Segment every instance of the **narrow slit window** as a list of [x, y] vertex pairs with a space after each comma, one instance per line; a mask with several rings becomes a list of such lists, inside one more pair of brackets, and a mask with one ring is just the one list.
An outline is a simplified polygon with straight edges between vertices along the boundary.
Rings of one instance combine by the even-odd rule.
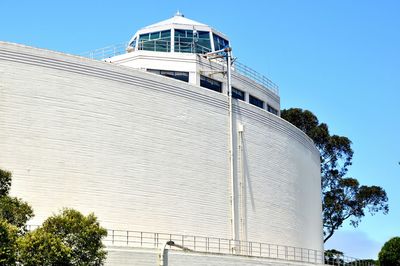
[[222, 83], [216, 80], [209, 78], [205, 76], [201, 75], [200, 78], [200, 86], [214, 91], [221, 92], [222, 92]]
[[261, 108], [264, 108], [264, 101], [261, 100], [251, 95], [249, 95], [249, 100], [250, 104], [254, 105]]
[[167, 77], [172, 78], [186, 82], [189, 82], [189, 72], [173, 71], [163, 70], [151, 69], [147, 69], [148, 72], [160, 75]]
[[278, 110], [269, 105], [267, 105], [267, 111], [275, 115], [278, 115]]
[[237, 99], [244, 101], [245, 99], [245, 92], [236, 88], [232, 87], [232, 98]]

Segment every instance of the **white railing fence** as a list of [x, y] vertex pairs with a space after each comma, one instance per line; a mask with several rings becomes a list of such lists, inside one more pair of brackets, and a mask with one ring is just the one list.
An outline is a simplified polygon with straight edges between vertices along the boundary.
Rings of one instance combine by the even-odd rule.
[[[103, 241], [106, 246], [154, 248], [162, 248], [166, 245], [169, 249], [178, 247], [187, 251], [215, 254], [238, 255], [283, 260], [288, 261], [305, 262], [319, 265], [356, 266], [374, 266], [374, 264], [351, 257], [340, 255], [332, 257], [324, 257], [323, 251], [304, 248], [273, 244], [249, 241], [242, 241], [229, 239], [210, 237], [187, 235], [137, 231], [119, 230], [113, 230], [107, 230], [107, 236]], [[31, 231], [36, 229], [40, 226], [34, 225], [27, 225], [27, 231]]]
[[102, 60], [118, 55], [126, 53], [126, 48], [128, 47], [128, 43], [126, 42], [122, 42], [124, 43], [120, 43], [100, 48], [90, 51], [79, 54], [80, 56], [85, 57], [96, 60]]
[[[237, 60], [236, 59], [233, 66], [233, 70], [242, 75], [252, 80], [261, 85], [275, 94], [279, 96], [279, 87], [269, 79], [265, 76]], [[80, 54], [80, 56], [86, 57], [91, 59], [100, 60], [105, 60], [111, 57], [126, 53], [128, 43], [124, 42], [125, 43], [121, 43], [104, 47]], [[170, 41], [168, 42], [157, 40], [152, 41], [140, 42], [138, 44], [138, 49], [141, 50], [159, 51], [162, 52], [170, 51], [171, 47]], [[187, 43], [186, 45], [180, 44], [181, 45], [174, 48], [179, 52], [190, 53], [196, 53], [203, 54], [209, 52], [209, 49], [196, 44], [191, 43]]]

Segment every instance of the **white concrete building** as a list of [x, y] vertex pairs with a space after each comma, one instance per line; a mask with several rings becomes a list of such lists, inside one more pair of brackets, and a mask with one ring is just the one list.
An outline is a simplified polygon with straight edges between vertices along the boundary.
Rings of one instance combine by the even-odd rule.
[[[31, 203], [36, 215], [31, 224], [40, 224], [46, 217], [64, 207], [76, 208], [84, 213], [94, 212], [110, 233], [106, 241], [109, 251], [108, 265], [306, 265], [323, 263], [323, 251], [320, 190], [320, 169], [319, 152], [305, 134], [279, 117], [280, 103], [277, 86], [268, 79], [236, 62], [232, 66], [232, 132], [230, 127], [225, 58], [211, 59], [204, 54], [226, 48], [230, 43], [227, 36], [204, 24], [190, 20], [179, 14], [172, 18], [139, 30], [131, 39], [125, 53], [101, 61], [0, 41], [0, 148], [2, 152], [0, 167], [12, 171], [14, 176], [12, 193]], [[170, 239], [179, 247], [165, 246], [169, 252], [160, 251]], [[233, 168], [230, 163], [230, 135], [232, 139]]]

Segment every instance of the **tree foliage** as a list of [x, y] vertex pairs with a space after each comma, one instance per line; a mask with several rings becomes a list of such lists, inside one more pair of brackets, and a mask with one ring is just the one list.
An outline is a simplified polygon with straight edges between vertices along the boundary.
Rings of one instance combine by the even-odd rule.
[[0, 220], [0, 265], [15, 265], [17, 256], [17, 246], [18, 228], [10, 224], [6, 221], [4, 220]]
[[317, 117], [310, 111], [296, 108], [281, 111], [281, 117], [296, 126], [308, 135], [314, 142], [320, 153], [321, 167], [321, 180], [323, 213], [324, 243], [333, 235], [336, 230], [340, 228], [345, 220], [349, 220], [351, 225], [356, 227], [364, 216], [366, 211], [373, 215], [374, 214], [381, 211], [385, 214], [388, 212], [389, 208], [387, 203], [388, 199], [385, 191], [380, 186], [360, 186], [359, 182], [354, 178], [346, 176], [348, 172], [348, 167], [352, 165], [353, 151], [351, 147], [352, 142], [346, 136], [330, 135], [327, 124], [319, 122]]
[[104, 247], [101, 240], [107, 235], [107, 231], [99, 225], [96, 217], [92, 214], [85, 216], [73, 209], [64, 209], [61, 214], [50, 217], [43, 223], [42, 229], [60, 239], [70, 251], [70, 261], [71, 265], [103, 265], [107, 253], [103, 250]]
[[8, 195], [11, 185], [11, 180], [12, 176], [11, 172], [5, 171], [0, 169], [0, 197], [7, 195]]
[[18, 239], [19, 261], [22, 265], [27, 266], [34, 266], [38, 265], [49, 266], [58, 265], [62, 266], [67, 265], [73, 265], [70, 263], [71, 257], [71, 252], [70, 248], [63, 243], [61, 239], [55, 236], [54, 234], [47, 232], [41, 228], [40, 228], [28, 233]]
[[85, 216], [76, 210], [70, 209], [64, 209], [60, 214], [50, 217], [44, 222], [42, 226], [33, 231], [26, 234], [18, 240], [18, 244], [20, 255], [20, 261], [24, 266], [43, 265], [83, 265], [87, 266], [94, 265], [103, 265], [106, 257], [106, 253], [103, 249], [102, 238], [107, 235], [107, 231], [99, 225], [96, 217], [92, 214]]
[[343, 259], [344, 253], [338, 250], [334, 249], [328, 249], [330, 250], [325, 250], [324, 253], [325, 264], [332, 265], [343, 265], [344, 261]]
[[6, 221], [12, 225], [16, 226], [22, 232], [25, 228], [26, 222], [33, 217], [33, 211], [30, 205], [22, 200], [15, 197], [10, 197], [9, 193], [11, 186], [12, 175], [11, 172], [5, 171], [0, 169], [0, 220]]
[[385, 243], [378, 255], [380, 266], [400, 266], [400, 237], [394, 237]]
[[2, 193], [0, 197], [0, 265], [21, 265], [25, 266], [42, 265], [83, 265], [87, 266], [94, 265], [103, 265], [106, 257], [102, 240], [107, 234], [106, 230], [100, 226], [94, 214], [90, 214], [86, 216], [75, 210], [71, 209], [64, 209], [60, 214], [49, 217], [42, 226], [33, 231], [29, 232], [25, 231], [26, 223], [33, 215], [33, 211], [29, 204], [17, 198], [9, 196], [9, 192], [11, 184], [11, 173], [6, 171], [0, 170], [0, 192]]
[[33, 217], [33, 210], [29, 204], [20, 199], [6, 195], [1, 197], [0, 198], [0, 218], [17, 227], [22, 231], [25, 230], [25, 226], [27, 221]]

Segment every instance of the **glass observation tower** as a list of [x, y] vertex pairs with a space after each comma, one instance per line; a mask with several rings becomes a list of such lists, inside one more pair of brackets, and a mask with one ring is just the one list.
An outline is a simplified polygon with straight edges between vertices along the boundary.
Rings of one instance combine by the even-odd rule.
[[[215, 52], [232, 46], [228, 37], [223, 33], [205, 24], [187, 18], [178, 11], [172, 18], [147, 26], [137, 31], [127, 43], [102, 48], [84, 54], [88, 57], [113, 63], [179, 80], [224, 94], [228, 93], [227, 79], [225, 75], [227, 71], [225, 58], [215, 56]], [[232, 97], [236, 100], [243, 101], [279, 116], [280, 102], [278, 86], [265, 76], [232, 58], [232, 87]]]
[[141, 50], [145, 51], [164, 52], [190, 53], [205, 54], [213, 51], [217, 51], [229, 46], [229, 42], [226, 36], [219, 32], [204, 24], [185, 18], [183, 14], [178, 11], [175, 16], [169, 19], [146, 27], [138, 31], [129, 42], [127, 51], [129, 52]]

